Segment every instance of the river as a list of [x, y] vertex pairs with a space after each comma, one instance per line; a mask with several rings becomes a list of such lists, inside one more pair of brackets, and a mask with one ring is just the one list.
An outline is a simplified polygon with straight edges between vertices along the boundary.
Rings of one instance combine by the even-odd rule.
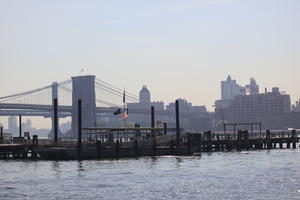
[[226, 199], [266, 199], [279, 200], [283, 199], [300, 200], [300, 149], [279, 150], [268, 150], [257, 151], [227, 152], [202, 153], [201, 155], [185, 157], [168, 156], [156, 157], [146, 157], [135, 159], [105, 160], [73, 161], [46, 161], [12, 160], [0, 161], [0, 199], [86, 199], [171, 199], [199, 199], [203, 200]]

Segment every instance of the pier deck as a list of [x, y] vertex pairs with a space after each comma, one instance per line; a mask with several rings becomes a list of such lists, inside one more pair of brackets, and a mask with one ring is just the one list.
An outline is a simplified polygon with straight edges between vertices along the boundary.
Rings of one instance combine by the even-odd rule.
[[0, 144], [0, 159], [49, 159], [53, 160], [68, 159], [92, 159], [115, 158], [129, 157], [148, 156], [175, 155], [191, 155], [198, 152], [226, 151], [241, 150], [247, 150], [285, 148], [297, 148], [297, 143], [299, 143], [299, 138], [295, 131], [288, 133], [272, 133], [268, 130], [263, 134], [250, 134], [246, 131], [239, 131], [236, 135], [228, 134], [215, 134], [209, 131], [202, 134], [192, 133], [185, 133], [181, 134], [179, 143], [176, 140], [176, 134], [145, 135], [144, 137], [136, 137], [128, 138], [121, 134], [111, 135], [106, 133], [105, 137], [86, 138], [82, 139], [82, 144], [79, 148], [75, 140], [60, 140], [55, 143], [51, 140], [38, 140], [36, 135], [32, 140], [17, 141], [20, 143], [4, 144]]

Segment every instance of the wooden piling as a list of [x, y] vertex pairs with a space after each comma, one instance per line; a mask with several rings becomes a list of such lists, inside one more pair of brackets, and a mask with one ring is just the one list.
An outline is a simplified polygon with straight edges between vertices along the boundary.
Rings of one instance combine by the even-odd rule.
[[54, 142], [57, 143], [58, 139], [58, 111], [57, 113], [58, 101], [56, 97], [55, 99], [54, 97], [53, 102], [54, 115], [53, 117], [54, 123], [53, 121], [54, 125]]
[[115, 144], [115, 157], [118, 158], [119, 158], [120, 151], [119, 140], [117, 140]]
[[152, 146], [152, 150], [153, 156], [156, 156], [157, 152], [156, 138], [154, 136]]
[[170, 154], [173, 155], [174, 153], [174, 142], [172, 139], [170, 142], [170, 147], [169, 145], [170, 150]]
[[136, 138], [134, 141], [134, 154], [136, 158], [138, 155], [138, 142]]
[[270, 130], [266, 130], [266, 143], [267, 149], [272, 149], [271, 136]]
[[23, 116], [19, 115], [19, 136], [21, 139], [22, 135], [22, 117]]
[[282, 149], [283, 148], [283, 144], [281, 140], [279, 143], [279, 148]]
[[294, 130], [292, 130], [292, 143], [293, 149], [296, 149], [296, 140], [295, 142], [296, 136], [296, 131]]
[[78, 136], [77, 147], [79, 151], [81, 151], [82, 141], [82, 116], [81, 117], [82, 113], [81, 107], [82, 108], [81, 102], [82, 104], [81, 99], [78, 99]]
[[167, 123], [164, 123], [164, 135], [167, 135]]
[[151, 106], [151, 127], [154, 128], [155, 126], [155, 119], [154, 106]]
[[0, 130], [0, 144], [3, 143], [3, 127], [1, 125]]
[[187, 136], [187, 154], [190, 155], [191, 153], [191, 136], [189, 133]]
[[96, 150], [97, 158], [100, 158], [101, 156], [101, 140], [96, 140]]
[[179, 122], [180, 124], [179, 119], [179, 102], [177, 99], [175, 102], [176, 121], [176, 145], [179, 150], [180, 142], [180, 126]]
[[198, 143], [198, 151], [201, 152], [202, 150], [202, 134], [199, 134]]

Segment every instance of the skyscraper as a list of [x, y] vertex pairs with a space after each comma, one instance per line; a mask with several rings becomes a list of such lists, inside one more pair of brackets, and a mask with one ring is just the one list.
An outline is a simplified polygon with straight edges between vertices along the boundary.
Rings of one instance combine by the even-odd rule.
[[8, 128], [9, 132], [13, 134], [14, 135], [16, 135], [18, 133], [17, 118], [14, 116], [12, 116], [8, 118]]
[[245, 93], [245, 88], [241, 86], [236, 83], [236, 80], [232, 80], [230, 75], [228, 75], [227, 80], [221, 82], [221, 99], [224, 100], [233, 100], [235, 96], [240, 95], [244, 95]]
[[151, 94], [150, 92], [145, 85], [144, 85], [141, 90], [139, 94], [139, 97], [140, 103], [144, 105], [145, 106], [150, 106], [151, 102]]
[[248, 85], [246, 85], [246, 93], [249, 95], [258, 95], [259, 93], [259, 87], [256, 82], [254, 78], [250, 78], [250, 84]]

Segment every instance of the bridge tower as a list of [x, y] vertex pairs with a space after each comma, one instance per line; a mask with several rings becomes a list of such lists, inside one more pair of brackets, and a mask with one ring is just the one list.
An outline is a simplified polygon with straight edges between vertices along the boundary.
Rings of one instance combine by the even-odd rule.
[[[58, 99], [58, 86], [59, 86], [57, 82], [55, 82], [57, 81], [53, 82], [51, 86], [52, 92], [52, 106], [54, 106], [54, 100], [55, 98]], [[51, 115], [52, 127], [50, 133], [48, 136], [48, 137], [53, 138], [54, 132], [54, 110], [51, 111]], [[61, 135], [61, 133], [59, 129], [59, 115], [57, 119], [58, 123], [58, 135]]]
[[77, 138], [78, 134], [78, 99], [81, 99], [82, 105], [82, 128], [88, 127], [92, 127], [96, 126], [96, 103], [95, 98], [96, 100], [95, 93], [95, 76], [89, 75], [85, 76], [80, 76], [72, 77], [72, 134], [73, 138]]

